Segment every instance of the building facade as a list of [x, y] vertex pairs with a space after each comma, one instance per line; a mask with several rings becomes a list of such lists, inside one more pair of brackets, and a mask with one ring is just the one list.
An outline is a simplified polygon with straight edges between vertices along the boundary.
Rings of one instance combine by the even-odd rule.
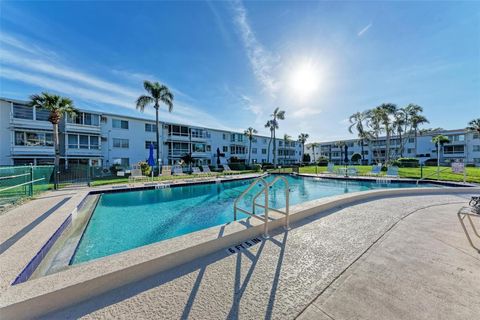
[[[435, 145], [432, 141], [433, 137], [440, 135], [448, 136], [449, 142], [440, 147], [440, 162], [446, 164], [456, 161], [459, 161], [480, 166], [480, 135], [475, 132], [470, 132], [464, 129], [457, 130], [446, 130], [424, 133], [420, 134], [415, 138], [413, 134], [402, 138], [395, 136], [391, 137], [390, 142], [390, 158], [394, 159], [402, 157], [417, 158], [422, 162], [431, 159], [437, 159], [437, 149]], [[387, 142], [385, 137], [379, 137], [378, 139], [364, 142], [362, 147], [361, 140], [355, 139], [306, 144], [305, 153], [309, 155], [311, 162], [315, 162], [321, 157], [327, 158], [331, 162], [338, 164], [345, 163], [345, 144], [347, 147], [347, 158], [351, 161], [354, 154], [359, 154], [355, 157], [360, 157], [363, 149], [363, 163], [369, 164], [376, 163], [383, 163], [386, 159], [386, 148]]]
[[[131, 117], [115, 114], [97, 112], [80, 109], [80, 114], [75, 118], [66, 117], [62, 120], [59, 129], [61, 165], [80, 164], [109, 167], [115, 164], [127, 167], [148, 159], [150, 144], [153, 144], [156, 151], [156, 125], [153, 119]], [[0, 165], [53, 164], [54, 153], [52, 125], [48, 120], [48, 112], [29, 107], [26, 101], [0, 98]], [[196, 165], [217, 164], [217, 149], [220, 154], [220, 163], [239, 162], [248, 163], [250, 141], [243, 133], [172, 123], [160, 122], [160, 155], [159, 159], [161, 164], [177, 164], [185, 154], [191, 154]], [[276, 138], [278, 164], [298, 163], [302, 157], [302, 145], [297, 141], [285, 141]], [[273, 162], [273, 143], [269, 137], [255, 136], [251, 144], [251, 163]]]

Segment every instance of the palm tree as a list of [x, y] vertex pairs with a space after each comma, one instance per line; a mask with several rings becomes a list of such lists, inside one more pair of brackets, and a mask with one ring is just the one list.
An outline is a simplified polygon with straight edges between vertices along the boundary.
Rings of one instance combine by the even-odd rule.
[[268, 120], [266, 124], [265, 123], [265, 128], [269, 128], [270, 132], [270, 138], [268, 146], [267, 161], [269, 163], [271, 145], [274, 135], [274, 130], [277, 129], [278, 129], [278, 124], [274, 122], [272, 121], [274, 120]]
[[29, 105], [33, 108], [33, 107], [46, 110], [50, 112], [49, 119], [53, 126], [53, 139], [55, 154], [54, 164], [55, 168], [54, 183], [56, 189], [58, 186], [58, 173], [60, 157], [59, 136], [59, 124], [62, 118], [66, 115], [74, 117], [78, 114], [78, 110], [74, 107], [74, 103], [71, 99], [54, 94], [50, 94], [46, 92], [42, 92], [39, 96], [37, 94], [30, 96], [30, 101]]
[[408, 115], [405, 110], [404, 108], [400, 108], [394, 113], [393, 126], [392, 131], [397, 133], [399, 140], [400, 143], [399, 150], [400, 157], [403, 157], [403, 151], [404, 147], [402, 134], [405, 132], [405, 129], [407, 125], [408, 119]]
[[248, 128], [248, 129], [244, 131], [244, 135], [247, 136], [247, 137], [249, 141], [249, 154], [248, 163], [251, 164], [251, 147], [252, 141], [254, 137], [255, 134], [259, 132], [255, 129], [251, 127]]
[[273, 161], [274, 167], [275, 169], [277, 164], [276, 145], [276, 129], [278, 129], [278, 120], [284, 120], [285, 118], [285, 111], [281, 110], [277, 107], [274, 111], [270, 116], [272, 117], [273, 137], [274, 144], [273, 145]]
[[[409, 104], [408, 106], [404, 108], [406, 113], [408, 117], [408, 123], [414, 132], [415, 142], [414, 140], [415, 146], [414, 148], [415, 152], [415, 157], [417, 153], [418, 142], [417, 144], [417, 139], [419, 127], [422, 124], [429, 123], [428, 119], [424, 116], [420, 114], [423, 112], [423, 108], [421, 106], [414, 104]], [[407, 132], [407, 130], [404, 131]]]
[[284, 165], [286, 164], [287, 152], [287, 145], [291, 138], [292, 137], [287, 134], [284, 134], [283, 140], [284, 144]]
[[156, 143], [157, 141], [156, 150], [157, 155], [156, 159], [157, 165], [159, 167], [160, 152], [159, 129], [159, 122], [158, 115], [161, 102], [168, 106], [168, 111], [171, 112], [173, 108], [173, 103], [174, 97], [168, 87], [164, 85], [157, 82], [151, 82], [145, 79], [144, 84], [144, 88], [148, 93], [150, 95], [143, 95], [138, 98], [136, 102], [136, 108], [143, 112], [146, 106], [152, 104], [155, 109], [156, 113]]
[[344, 148], [346, 144], [344, 141], [337, 141], [336, 143], [335, 141], [335, 146], [339, 148], [340, 148], [340, 162], [343, 163], [343, 154]]
[[353, 133], [353, 127], [357, 131], [358, 137], [360, 141], [359, 142], [361, 146], [361, 154], [362, 164], [364, 160], [364, 141], [369, 140], [371, 140], [372, 135], [369, 131], [365, 129], [364, 122], [365, 124], [368, 119], [368, 112], [356, 112], [350, 116], [349, 121], [351, 124], [348, 129], [348, 130], [352, 135]]
[[480, 118], [476, 118], [478, 119], [471, 120], [468, 124], [468, 125], [466, 129], [470, 131], [476, 132], [480, 134]]
[[380, 125], [381, 130], [386, 133], [386, 146], [385, 161], [388, 162], [390, 157], [390, 138], [392, 131], [392, 119], [391, 119], [397, 110], [397, 106], [392, 103], [384, 103], [379, 106], [371, 110], [370, 115], [376, 125]]
[[313, 143], [309, 146], [311, 147], [306, 147], [309, 149], [311, 148], [312, 149], [313, 157], [313, 163], [317, 162], [316, 161], [315, 156], [315, 148], [319, 146], [319, 144], [317, 143]]
[[441, 147], [446, 143], [450, 143], [449, 138], [443, 135], [436, 135], [432, 140], [436, 147], [437, 157], [437, 180], [439, 177], [439, 169], [440, 161]]
[[301, 133], [298, 137], [299, 142], [302, 144], [302, 154], [301, 163], [304, 163], [303, 158], [305, 154], [305, 144], [308, 138], [309, 138], [309, 134], [305, 133]]

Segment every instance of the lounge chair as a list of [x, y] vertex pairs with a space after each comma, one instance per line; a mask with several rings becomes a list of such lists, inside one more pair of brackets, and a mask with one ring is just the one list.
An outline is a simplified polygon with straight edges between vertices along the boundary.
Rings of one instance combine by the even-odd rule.
[[348, 169], [347, 167], [347, 175], [350, 176], [357, 176], [358, 174], [358, 173], [357, 169], [353, 167], [349, 167]]
[[148, 179], [148, 177], [143, 175], [141, 169], [132, 169], [129, 177], [129, 181], [134, 181], [134, 182], [138, 180], [143, 180]]
[[183, 171], [181, 166], [174, 166], [173, 169], [173, 175], [185, 175], [185, 173]]
[[161, 175], [164, 176], [171, 176], [172, 172], [172, 167], [170, 166], [162, 166]]
[[336, 174], [335, 169], [335, 164], [330, 162], [329, 162], [327, 166], [327, 172], [332, 174]]
[[194, 175], [198, 175], [202, 174], [202, 173], [199, 168], [200, 167], [192, 167], [192, 174]]
[[387, 171], [386, 176], [389, 177], [398, 177], [398, 172], [399, 168], [396, 166], [389, 166], [387, 169]]
[[373, 166], [371, 172], [368, 174], [371, 175], [376, 176], [380, 174], [381, 173], [382, 165], [380, 164], [378, 165]]
[[224, 172], [232, 172], [232, 171], [228, 165], [224, 164], [224, 166], [223, 164]]

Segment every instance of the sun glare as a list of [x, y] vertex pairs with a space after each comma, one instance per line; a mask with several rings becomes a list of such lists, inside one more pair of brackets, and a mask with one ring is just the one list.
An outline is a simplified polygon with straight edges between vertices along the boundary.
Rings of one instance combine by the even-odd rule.
[[293, 74], [291, 80], [291, 86], [297, 95], [303, 98], [307, 97], [314, 93], [318, 89], [319, 81], [319, 76], [317, 71], [315, 67], [310, 63], [306, 63], [301, 65], [300, 65], [295, 69], [293, 70]]

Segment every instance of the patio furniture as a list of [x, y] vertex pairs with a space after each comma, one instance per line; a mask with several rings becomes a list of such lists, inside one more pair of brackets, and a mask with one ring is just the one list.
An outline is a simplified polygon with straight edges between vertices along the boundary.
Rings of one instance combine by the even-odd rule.
[[480, 253], [480, 247], [475, 246], [475, 245], [465, 225], [464, 220], [467, 219], [469, 220], [469, 223], [474, 234], [480, 241], [480, 231], [478, 230], [473, 222], [472, 217], [476, 218], [480, 218], [480, 214], [474, 211], [474, 207], [463, 207], [457, 212], [457, 216], [464, 232], [470, 245], [476, 250]]
[[202, 173], [199, 168], [200, 167], [192, 167], [192, 173], [193, 175], [197, 175], [202, 174]]
[[327, 172], [329, 173], [334, 174], [336, 173], [335, 170], [335, 164], [330, 162], [329, 162], [327, 166]]
[[358, 172], [356, 168], [354, 167], [350, 167], [348, 168], [347, 169], [347, 175], [350, 176], [357, 176], [358, 174]]
[[389, 166], [387, 169], [387, 171], [386, 176], [389, 177], [398, 177], [398, 169], [400, 169], [396, 166]]
[[143, 180], [148, 179], [148, 177], [143, 175], [141, 169], [132, 169], [130, 173], [131, 173], [129, 177], [129, 181], [133, 181], [134, 182], [138, 180]]
[[371, 172], [368, 174], [371, 175], [376, 176], [380, 174], [381, 173], [382, 165], [380, 164], [373, 166]]
[[174, 166], [173, 169], [173, 175], [185, 175], [185, 173], [183, 171], [181, 166]]
[[224, 166], [223, 164], [224, 172], [232, 172], [232, 171], [228, 165], [224, 164]]
[[116, 175], [119, 177], [124, 177], [125, 176], [125, 172], [123, 171], [117, 171]]
[[170, 166], [162, 166], [161, 175], [164, 176], [171, 176], [172, 172], [172, 167]]

